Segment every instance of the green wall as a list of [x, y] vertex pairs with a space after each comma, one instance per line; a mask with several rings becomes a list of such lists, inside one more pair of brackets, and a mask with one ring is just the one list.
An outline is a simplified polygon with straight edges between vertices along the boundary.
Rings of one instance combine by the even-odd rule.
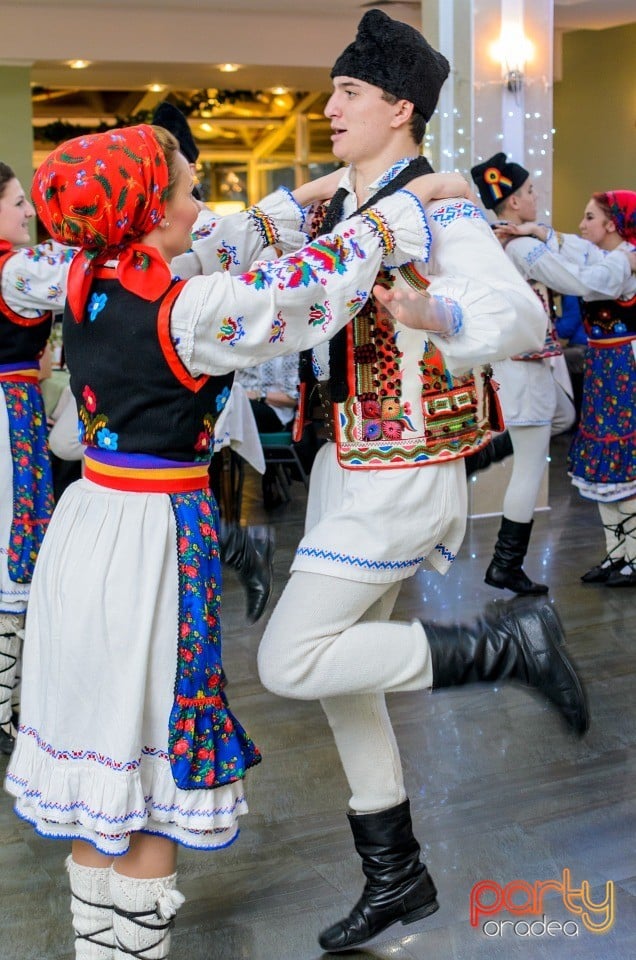
[[25, 188], [30, 187], [33, 171], [32, 161], [33, 149], [32, 116], [30, 82], [30, 69], [26, 67], [0, 66], [0, 115], [2, 119], [0, 126], [0, 159], [9, 164], [14, 170]]
[[[29, 196], [33, 175], [33, 148], [32, 115], [30, 81], [30, 67], [0, 65], [0, 115], [2, 119], [0, 126], [0, 159], [11, 167], [20, 181], [25, 191]], [[35, 236], [33, 228], [32, 235], [33, 240]]]
[[576, 232], [586, 203], [592, 192], [613, 189], [636, 189], [636, 23], [627, 26], [598, 31], [585, 30], [566, 33], [563, 38], [563, 76], [554, 89], [554, 123], [553, 214], [552, 221], [558, 228], [567, 232]]

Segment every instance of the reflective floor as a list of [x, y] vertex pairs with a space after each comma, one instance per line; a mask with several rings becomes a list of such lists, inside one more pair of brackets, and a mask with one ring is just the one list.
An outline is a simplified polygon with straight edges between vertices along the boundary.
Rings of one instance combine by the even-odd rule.
[[[562, 960], [625, 960], [636, 957], [636, 591], [582, 585], [578, 577], [603, 556], [603, 538], [596, 507], [580, 499], [565, 477], [566, 438], [555, 439], [550, 474], [550, 511], [538, 512], [525, 570], [536, 579], [544, 579], [565, 623], [570, 648], [588, 685], [593, 727], [583, 741], [573, 741], [545, 706], [518, 689], [472, 687], [430, 695], [424, 692], [391, 696], [390, 705], [403, 757], [415, 829], [439, 892], [440, 910], [430, 918], [407, 927], [395, 926], [365, 950], [347, 956], [404, 960]], [[244, 626], [242, 591], [232, 571], [226, 573], [224, 601], [225, 659], [233, 708], [261, 748], [265, 761], [249, 777], [250, 812], [233, 847], [216, 854], [180, 852], [180, 888], [187, 899], [178, 916], [171, 956], [177, 960], [318, 960], [317, 932], [349, 910], [363, 885], [345, 814], [349, 795], [327, 725], [317, 704], [280, 700], [263, 690], [256, 675], [255, 656], [262, 625]], [[42, 841], [14, 817], [8, 796], [0, 795], [0, 960], [72, 960], [64, 843]], [[490, 603], [506, 604], [513, 598], [482, 583], [500, 520], [493, 517], [470, 521], [461, 555], [446, 578], [425, 570], [404, 584], [395, 618], [421, 616], [445, 622], [470, 618]], [[274, 524], [277, 540], [275, 597], [281, 592], [303, 521], [304, 489], [294, 482], [291, 502], [267, 517], [259, 505], [259, 488], [252, 475], [247, 479], [243, 519]], [[485, 879], [496, 884], [481, 895], [481, 905], [510, 902], [512, 881], [526, 881], [513, 897], [513, 906], [542, 893], [538, 915], [501, 911], [470, 921], [471, 889]], [[604, 924], [611, 929], [595, 934], [589, 927]], [[554, 880], [550, 890], [535, 885]]]

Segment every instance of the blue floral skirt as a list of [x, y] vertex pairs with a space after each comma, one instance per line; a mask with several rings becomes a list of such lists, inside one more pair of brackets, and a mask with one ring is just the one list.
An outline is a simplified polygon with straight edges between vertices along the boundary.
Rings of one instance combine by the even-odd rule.
[[626, 337], [607, 346], [607, 341], [590, 341], [587, 351], [580, 422], [570, 450], [568, 469], [573, 481], [583, 496], [600, 501], [613, 501], [636, 496], [636, 363], [632, 342]]

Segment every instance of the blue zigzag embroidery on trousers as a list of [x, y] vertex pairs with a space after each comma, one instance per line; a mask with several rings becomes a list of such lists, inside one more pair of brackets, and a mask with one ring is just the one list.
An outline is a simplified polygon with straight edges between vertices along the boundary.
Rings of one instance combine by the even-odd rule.
[[438, 552], [448, 561], [452, 563], [456, 559], [456, 555], [446, 548], [443, 543], [438, 543], [434, 549]]
[[393, 570], [405, 569], [419, 565], [424, 561], [425, 557], [419, 557], [411, 560], [395, 561], [377, 561], [340, 553], [338, 552], [305, 547], [297, 550], [295, 555], [300, 556], [313, 557], [351, 565], [366, 569]]

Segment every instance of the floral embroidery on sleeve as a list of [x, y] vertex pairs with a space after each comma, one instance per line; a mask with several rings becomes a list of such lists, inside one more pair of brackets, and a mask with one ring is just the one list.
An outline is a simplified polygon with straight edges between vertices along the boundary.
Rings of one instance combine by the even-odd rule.
[[286, 322], [283, 318], [281, 312], [279, 311], [275, 319], [273, 320], [271, 328], [272, 332], [268, 342], [271, 344], [279, 342], [283, 342], [285, 338]]
[[260, 262], [250, 271], [240, 276], [240, 280], [247, 285], [260, 289], [266, 288], [276, 281], [279, 289], [294, 289], [315, 284], [325, 285], [327, 276], [335, 274], [344, 275], [348, 270], [348, 264], [355, 259], [366, 259], [366, 253], [353, 238], [356, 231], [351, 230], [341, 236], [331, 237], [327, 236], [313, 242], [295, 254], [286, 257], [278, 261]]
[[243, 325], [244, 317], [225, 317], [217, 335], [217, 339], [222, 342], [227, 343], [233, 346], [241, 339], [245, 336], [245, 329]]
[[218, 260], [224, 270], [229, 270], [231, 267], [239, 264], [239, 260], [237, 252], [237, 247], [226, 242], [222, 242], [217, 251]]

